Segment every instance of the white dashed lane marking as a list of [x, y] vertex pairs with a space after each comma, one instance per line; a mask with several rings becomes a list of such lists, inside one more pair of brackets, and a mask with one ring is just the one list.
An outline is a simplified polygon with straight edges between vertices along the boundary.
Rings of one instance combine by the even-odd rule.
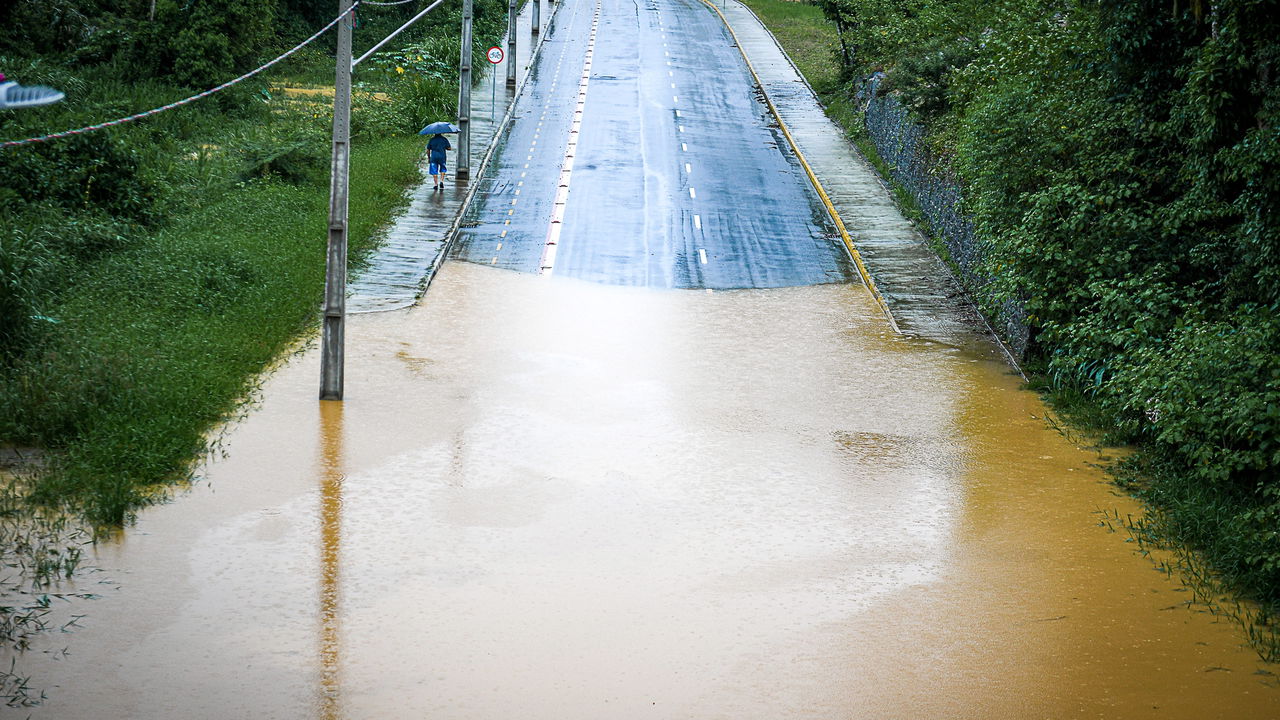
[[553, 271], [569, 193], [575, 154], [582, 122], [582, 117], [587, 95], [596, 39], [600, 22], [601, 2], [597, 0], [582, 73], [578, 90], [578, 97], [554, 200], [552, 213], [547, 233], [539, 271], [545, 275], [550, 275]]

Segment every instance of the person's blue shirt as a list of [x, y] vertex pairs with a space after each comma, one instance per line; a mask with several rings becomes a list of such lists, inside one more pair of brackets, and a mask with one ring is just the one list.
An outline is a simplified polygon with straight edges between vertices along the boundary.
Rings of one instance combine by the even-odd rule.
[[433, 163], [442, 164], [446, 162], [446, 151], [451, 149], [450, 141], [442, 135], [438, 134], [432, 137], [428, 142], [427, 147], [429, 151], [429, 161]]

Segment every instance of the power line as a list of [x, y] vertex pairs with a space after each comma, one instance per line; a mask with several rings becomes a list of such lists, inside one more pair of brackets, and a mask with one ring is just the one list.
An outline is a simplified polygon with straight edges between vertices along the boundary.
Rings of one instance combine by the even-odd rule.
[[315, 40], [336, 25], [360, 5], [362, 0], [357, 0], [349, 8], [321, 29], [298, 45], [272, 60], [241, 76], [218, 86], [187, 98], [150, 110], [119, 119], [84, 127], [21, 140], [0, 142], [0, 149], [38, 143], [69, 136], [84, 134], [134, 121], [185, 105], [233, 86], [273, 66]]

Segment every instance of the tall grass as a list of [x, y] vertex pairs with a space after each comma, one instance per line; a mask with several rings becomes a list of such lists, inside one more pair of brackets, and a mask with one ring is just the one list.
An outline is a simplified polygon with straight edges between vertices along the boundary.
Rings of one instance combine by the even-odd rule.
[[[48, 333], [39, 353], [22, 357], [9, 375], [10, 434], [58, 450], [50, 469], [36, 479], [31, 497], [46, 503], [70, 503], [97, 523], [118, 523], [152, 495], [148, 484], [184, 477], [190, 461], [204, 450], [206, 433], [251, 389], [254, 375], [317, 318], [324, 273], [328, 187], [320, 184], [297, 185], [270, 178], [247, 183], [202, 206], [142, 242], [95, 265], [53, 311], [59, 321]], [[418, 177], [416, 138], [398, 137], [370, 140], [354, 146], [350, 199], [352, 254], [357, 256], [370, 247], [374, 231], [403, 200], [402, 189]]]

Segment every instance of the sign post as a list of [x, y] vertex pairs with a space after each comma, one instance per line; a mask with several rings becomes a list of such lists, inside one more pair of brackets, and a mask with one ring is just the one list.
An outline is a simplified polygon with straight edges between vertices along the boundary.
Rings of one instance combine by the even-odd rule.
[[[504, 53], [500, 46], [492, 46], [487, 52], [487, 58], [489, 62], [495, 66], [503, 62]], [[494, 69], [494, 80], [492, 84], [491, 112], [492, 116], [492, 120], [496, 122], [497, 118], [496, 113], [496, 67]]]

